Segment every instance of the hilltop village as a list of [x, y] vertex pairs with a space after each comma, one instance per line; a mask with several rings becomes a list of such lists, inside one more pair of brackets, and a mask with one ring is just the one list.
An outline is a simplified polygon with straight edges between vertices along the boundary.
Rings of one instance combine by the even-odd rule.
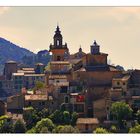
[[[102, 53], [100, 46], [95, 40], [89, 47], [91, 52], [87, 53], [83, 52], [81, 46], [76, 54], [70, 54], [68, 45], [65, 42], [63, 45], [63, 37], [60, 30], [59, 26], [57, 26], [53, 39], [53, 43], [49, 47], [52, 54], [51, 60], [46, 67], [43, 63], [38, 63], [32, 68], [21, 66], [19, 68], [17, 62], [11, 60], [5, 63], [4, 73], [0, 77], [0, 95], [6, 95], [0, 97], [0, 116], [7, 116], [14, 124], [18, 119], [22, 120], [26, 125], [28, 130], [33, 128], [30, 127], [31, 124], [26, 120], [32, 113], [34, 109], [41, 111], [45, 109], [47, 110], [47, 115], [44, 117], [51, 119], [52, 117], [52, 121], [56, 126], [61, 124], [65, 125], [66, 123], [67, 127], [71, 124], [75, 130], [74, 132], [88, 133], [92, 132], [98, 128], [106, 129], [113, 132], [128, 132], [129, 128], [134, 127], [136, 123], [135, 121], [139, 121], [139, 118], [134, 115], [139, 111], [140, 107], [140, 70], [132, 70], [126, 71], [122, 69], [119, 69], [115, 66], [108, 64], [108, 53]], [[119, 119], [119, 117], [113, 117], [112, 108], [113, 103], [124, 103], [130, 110], [131, 114], [128, 119], [127, 110], [125, 116], [121, 116], [123, 120]], [[61, 111], [64, 116], [62, 120], [58, 120], [54, 119], [54, 116], [61, 117]], [[36, 123], [44, 118], [41, 114], [41, 118], [34, 122], [33, 127], [37, 128]], [[74, 113], [76, 113], [75, 121], [72, 125], [72, 121]], [[47, 132], [53, 132], [48, 126]], [[125, 121], [125, 126], [123, 121], [121, 126], [119, 120]], [[38, 129], [34, 132], [38, 133]], [[111, 127], [114, 126], [115, 130]], [[32, 117], [30, 121], [34, 119]], [[56, 115], [58, 112], [58, 116]], [[140, 112], [139, 115], [140, 118]]]

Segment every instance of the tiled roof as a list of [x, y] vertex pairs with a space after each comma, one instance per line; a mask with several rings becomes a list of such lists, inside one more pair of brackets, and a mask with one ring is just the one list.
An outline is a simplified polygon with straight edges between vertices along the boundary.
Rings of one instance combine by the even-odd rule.
[[9, 60], [11, 61], [7, 61], [6, 63], [18, 63], [15, 61]]
[[27, 71], [34, 71], [34, 68], [22, 68], [22, 70]]
[[99, 122], [97, 118], [78, 118], [76, 124], [99, 124]]
[[49, 79], [66, 79], [68, 77], [65, 75], [49, 75]]
[[69, 62], [73, 64], [77, 64], [79, 62], [83, 60], [81, 59], [70, 59]]
[[68, 65], [70, 64], [69, 61], [51, 61], [50, 64], [54, 64], [57, 65], [55, 64], [61, 65], [59, 64]]
[[47, 95], [43, 95], [39, 94], [41, 95], [37, 95], [33, 94], [35, 95], [25, 95], [25, 100], [47, 100], [48, 98], [48, 96]]
[[113, 80], [119, 80], [126, 81], [130, 79], [130, 75], [126, 75], [120, 78], [113, 78]]
[[98, 66], [87, 66], [85, 67], [86, 71], [108, 71], [109, 69], [108, 65], [100, 65]]

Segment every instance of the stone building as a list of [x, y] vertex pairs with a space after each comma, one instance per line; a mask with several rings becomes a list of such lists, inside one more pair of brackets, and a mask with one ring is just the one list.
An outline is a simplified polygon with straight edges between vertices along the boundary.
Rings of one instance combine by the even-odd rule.
[[5, 64], [4, 70], [4, 74], [7, 80], [11, 80], [12, 74], [12, 73], [16, 73], [17, 71], [17, 63], [14, 61], [7, 61]]
[[54, 39], [53, 46], [51, 43], [50, 46], [50, 52], [52, 52], [52, 61], [64, 61], [65, 58], [68, 53], [68, 51], [69, 51], [67, 47], [67, 43], [66, 42], [63, 46], [63, 38], [61, 34], [61, 32], [59, 28], [59, 26], [57, 26], [53, 39]]
[[76, 127], [78, 128], [81, 133], [93, 133], [94, 130], [98, 127], [99, 127], [99, 120], [96, 118], [78, 118], [76, 123]]
[[0, 100], [0, 116], [5, 115], [6, 115], [7, 111], [7, 104], [3, 101]]
[[[41, 66], [37, 64], [37, 68], [36, 69], [32, 68], [22, 68], [22, 69], [17, 71], [17, 73], [12, 73], [12, 78], [14, 86], [15, 91], [18, 93], [20, 92], [23, 87], [27, 88], [25, 89], [30, 89], [34, 88], [35, 85], [37, 81], [39, 81], [45, 83], [45, 74], [41, 72], [43, 71], [42, 70], [44, 66], [41, 65]], [[39, 72], [40, 72], [42, 73], [38, 73]]]
[[[93, 45], [90, 46], [90, 53], [87, 53], [87, 54], [83, 52], [81, 47], [80, 46], [79, 52], [76, 53], [71, 55], [68, 53], [68, 47], [65, 45], [61, 45], [63, 44], [62, 39], [63, 38], [60, 31], [59, 27], [57, 25], [56, 31], [54, 37], [54, 45], [50, 45], [50, 50], [52, 53], [52, 59], [46, 71], [47, 85], [48, 87], [53, 84], [55, 86], [55, 90], [52, 92], [54, 96], [55, 95], [58, 106], [60, 108], [66, 109], [71, 111], [74, 110], [80, 113], [78, 114], [85, 117], [94, 117], [94, 116], [98, 117], [102, 119], [107, 117], [108, 108], [109, 104], [108, 99], [109, 101], [109, 91], [112, 85], [112, 79], [115, 78], [120, 78], [122, 75], [122, 71], [118, 70], [115, 66], [108, 65], [107, 62], [107, 58], [108, 54], [100, 52], [100, 46], [96, 43], [98, 42], [94, 41]], [[85, 100], [81, 102], [77, 102], [76, 99], [81, 96], [83, 96]], [[73, 86], [72, 83], [76, 83]], [[66, 55], [67, 53], [67, 57], [65, 57]], [[63, 78], [61, 77], [65, 77], [65, 79]]]

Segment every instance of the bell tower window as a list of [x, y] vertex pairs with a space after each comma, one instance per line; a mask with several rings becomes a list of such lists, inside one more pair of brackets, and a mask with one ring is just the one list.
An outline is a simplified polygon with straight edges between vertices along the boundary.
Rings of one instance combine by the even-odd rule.
[[59, 40], [57, 40], [57, 46], [59, 46]]

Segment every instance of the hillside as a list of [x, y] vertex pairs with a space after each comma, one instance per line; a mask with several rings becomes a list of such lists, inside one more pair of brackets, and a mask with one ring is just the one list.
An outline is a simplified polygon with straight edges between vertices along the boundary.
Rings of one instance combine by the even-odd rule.
[[21, 48], [21, 47], [14, 44], [7, 40], [3, 38], [0, 38], [0, 64], [4, 64], [5, 62], [9, 60], [13, 60], [19, 62], [21, 62], [23, 57], [23, 56], [27, 55], [25, 56], [29, 56], [34, 55], [34, 53], [24, 48]]
[[20, 48], [22, 47], [16, 45], [9, 41], [5, 39], [0, 37], [0, 73], [2, 73], [4, 65], [5, 62], [9, 60], [13, 60], [18, 62], [22, 62], [22, 58], [26, 55], [27, 56], [31, 56], [35, 55], [34, 53], [24, 48]]
[[32, 52], [13, 43], [5, 39], [0, 37], [0, 74], [4, 73], [3, 72], [4, 65], [6, 61], [11, 60], [24, 64], [29, 67], [33, 67], [35, 64], [39, 62], [44, 64], [45, 66], [49, 62], [51, 57], [48, 50], [42, 50], [40, 51], [36, 54], [35, 54]]

